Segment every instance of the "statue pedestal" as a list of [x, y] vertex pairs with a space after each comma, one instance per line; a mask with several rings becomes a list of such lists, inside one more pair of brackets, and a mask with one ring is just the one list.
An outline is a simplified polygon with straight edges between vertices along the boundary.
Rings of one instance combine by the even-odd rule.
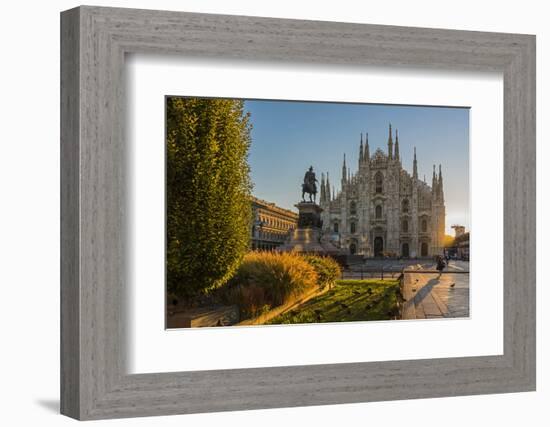
[[299, 211], [298, 226], [293, 232], [288, 243], [286, 243], [278, 248], [279, 251], [293, 252], [314, 253], [322, 255], [339, 255], [342, 251], [335, 246], [328, 238], [324, 238], [322, 231], [322, 227], [321, 214], [323, 209], [315, 203], [309, 202], [301, 202], [296, 205]]
[[320, 206], [315, 203], [309, 202], [301, 202], [295, 205], [299, 212], [298, 225], [298, 229], [303, 228], [316, 228], [321, 229], [322, 225], [321, 214], [323, 210]]

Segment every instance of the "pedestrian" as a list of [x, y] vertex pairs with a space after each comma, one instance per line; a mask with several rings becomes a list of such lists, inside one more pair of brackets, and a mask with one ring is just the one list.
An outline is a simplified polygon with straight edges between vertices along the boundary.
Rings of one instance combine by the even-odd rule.
[[436, 268], [439, 272], [439, 274], [438, 278], [441, 277], [442, 271], [443, 270], [445, 266], [445, 262], [443, 258], [444, 257], [438, 256], [437, 260], [437, 264]]

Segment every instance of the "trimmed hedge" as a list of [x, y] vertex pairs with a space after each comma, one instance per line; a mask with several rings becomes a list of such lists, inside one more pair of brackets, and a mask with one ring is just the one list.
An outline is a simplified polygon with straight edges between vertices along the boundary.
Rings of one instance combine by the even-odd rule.
[[187, 303], [194, 303], [225, 284], [234, 274], [250, 246], [250, 229], [252, 218], [250, 198], [252, 186], [247, 159], [251, 140], [250, 132], [251, 128], [249, 115], [244, 111], [244, 102], [239, 100], [169, 97], [166, 101], [166, 273], [168, 293], [175, 295]]

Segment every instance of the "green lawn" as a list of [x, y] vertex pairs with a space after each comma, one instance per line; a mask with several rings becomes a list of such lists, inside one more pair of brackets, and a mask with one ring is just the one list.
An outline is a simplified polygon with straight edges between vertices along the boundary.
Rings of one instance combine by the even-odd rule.
[[386, 280], [374, 279], [364, 280], [339, 280], [332, 289], [325, 293], [308, 301], [301, 306], [293, 309], [270, 320], [267, 324], [288, 324], [354, 321], [385, 320], [394, 319], [398, 314], [398, 305], [399, 281], [391, 279]]

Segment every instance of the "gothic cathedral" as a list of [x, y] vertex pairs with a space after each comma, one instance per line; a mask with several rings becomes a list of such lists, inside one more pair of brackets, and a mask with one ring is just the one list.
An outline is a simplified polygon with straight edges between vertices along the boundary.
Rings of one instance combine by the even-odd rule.
[[418, 179], [416, 147], [414, 151], [413, 169], [412, 176], [402, 167], [399, 152], [398, 132], [395, 130], [395, 145], [393, 141], [392, 128], [390, 123], [387, 154], [378, 148], [371, 158], [367, 133], [364, 145], [362, 134], [360, 141], [358, 171], [352, 174], [346, 165], [345, 154], [342, 168], [341, 191], [335, 192], [330, 183], [328, 173], [321, 178], [320, 203], [322, 210], [323, 234], [331, 239], [336, 245], [352, 254], [364, 255], [368, 257], [377, 256], [430, 257], [443, 254], [443, 245], [445, 229], [445, 209], [442, 172], [440, 164], [438, 176], [434, 167], [431, 187], [424, 181]]

